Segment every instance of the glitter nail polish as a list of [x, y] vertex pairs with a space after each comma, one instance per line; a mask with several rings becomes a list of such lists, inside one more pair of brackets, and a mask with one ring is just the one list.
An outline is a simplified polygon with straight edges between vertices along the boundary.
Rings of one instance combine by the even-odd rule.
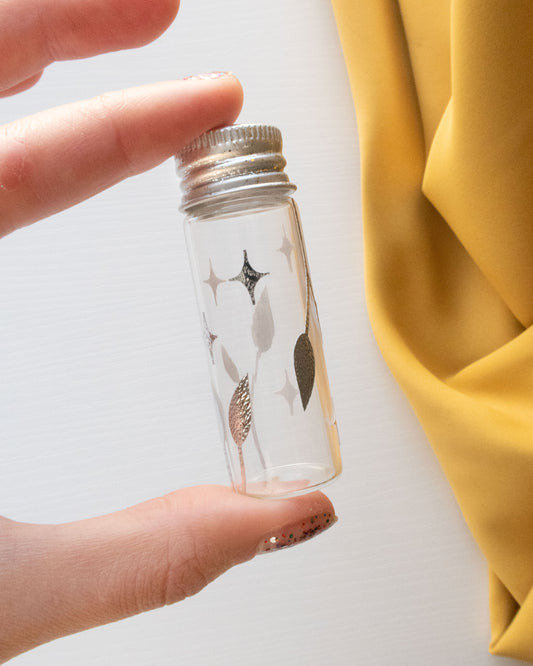
[[337, 522], [337, 517], [331, 513], [320, 513], [309, 517], [295, 524], [291, 524], [272, 534], [266, 535], [260, 540], [257, 550], [257, 554], [270, 552], [294, 546], [304, 541], [306, 541], [323, 532]]
[[292, 195], [295, 188], [284, 171], [281, 132], [269, 125], [235, 125], [211, 131], [197, 139], [175, 157], [183, 191], [181, 210], [186, 214], [184, 225], [214, 395], [230, 478], [236, 491], [259, 497], [284, 497], [309, 491], [337, 476], [341, 471], [338, 433], [327, 376], [317, 309], [312, 287], [299, 213]]

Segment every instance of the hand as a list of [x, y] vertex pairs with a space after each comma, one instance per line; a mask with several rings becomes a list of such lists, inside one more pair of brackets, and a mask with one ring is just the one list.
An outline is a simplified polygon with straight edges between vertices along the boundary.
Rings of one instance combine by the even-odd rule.
[[[59, 107], [7, 125], [0, 131], [0, 236], [79, 202], [127, 177], [151, 168], [168, 158], [194, 137], [214, 127], [232, 123], [239, 113], [242, 103], [242, 91], [237, 78], [229, 76], [166, 82], [103, 95], [95, 99]], [[0, 0], [0, 95], [6, 96], [35, 84], [46, 65], [53, 61], [91, 56], [102, 52], [143, 45], [156, 37], [173, 21], [179, 0]]]
[[[183, 599], [193, 594], [230, 567], [253, 557], [257, 552], [273, 550], [308, 539], [335, 523], [331, 502], [320, 492], [281, 501], [259, 500], [235, 494], [226, 488], [212, 486], [184, 489], [108, 516], [61, 525], [31, 525], [0, 518], [0, 663], [48, 640]], [[0, 132], [0, 236], [79, 202], [125, 178], [157, 165], [205, 130], [233, 122], [240, 110], [242, 93], [239, 83], [232, 75], [163, 83], [104, 95], [98, 98], [46, 111], [3, 127]], [[157, 37], [176, 16], [178, 0], [0, 0], [0, 97], [19, 92], [36, 83], [46, 65], [55, 60], [83, 57], [110, 50], [139, 46]]]

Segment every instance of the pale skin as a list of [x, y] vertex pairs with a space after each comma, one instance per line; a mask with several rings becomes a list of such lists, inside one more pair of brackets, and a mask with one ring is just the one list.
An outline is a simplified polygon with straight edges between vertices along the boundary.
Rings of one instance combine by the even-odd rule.
[[[314, 514], [334, 512], [330, 501], [319, 492], [285, 500], [265, 501], [239, 495], [224, 487], [208, 486], [184, 489], [103, 517], [59, 525], [24, 524], [0, 517], [0, 664], [37, 645], [75, 632], [178, 601], [197, 592], [228, 568], [253, 557], [259, 544], [267, 537]], [[106, 93], [97, 98], [46, 111], [0, 128], [0, 237], [82, 201], [124, 179], [158, 165], [203, 131], [234, 122], [242, 105], [242, 90], [236, 77], [226, 76], [210, 80], [171, 81], [123, 91]], [[0, 0], [0, 97], [20, 93], [38, 82], [45, 67], [54, 61], [81, 58], [109, 51], [138, 47], [155, 39], [175, 19], [179, 0]]]

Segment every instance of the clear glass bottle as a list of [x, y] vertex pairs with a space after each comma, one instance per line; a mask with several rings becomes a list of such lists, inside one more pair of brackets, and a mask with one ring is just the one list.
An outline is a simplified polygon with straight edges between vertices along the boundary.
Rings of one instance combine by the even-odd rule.
[[337, 476], [341, 471], [338, 432], [328, 383], [318, 316], [297, 207], [291, 195], [295, 188], [284, 172], [281, 133], [276, 127], [261, 125], [235, 125], [211, 131], [187, 146], [176, 158], [183, 191], [182, 211], [186, 213], [185, 231], [208, 358], [212, 385], [230, 478], [236, 491], [259, 497], [283, 497], [309, 491]]

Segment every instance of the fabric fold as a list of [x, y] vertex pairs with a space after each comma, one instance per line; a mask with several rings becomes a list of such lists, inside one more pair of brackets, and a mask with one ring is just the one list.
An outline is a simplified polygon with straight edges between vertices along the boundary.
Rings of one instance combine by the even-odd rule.
[[533, 358], [533, 227], [533, 3], [523, 0], [332, 0], [354, 97], [360, 137], [367, 302], [376, 339], [391, 370], [406, 393], [451, 484], [465, 518], [490, 566], [492, 652], [533, 661], [533, 600]]

